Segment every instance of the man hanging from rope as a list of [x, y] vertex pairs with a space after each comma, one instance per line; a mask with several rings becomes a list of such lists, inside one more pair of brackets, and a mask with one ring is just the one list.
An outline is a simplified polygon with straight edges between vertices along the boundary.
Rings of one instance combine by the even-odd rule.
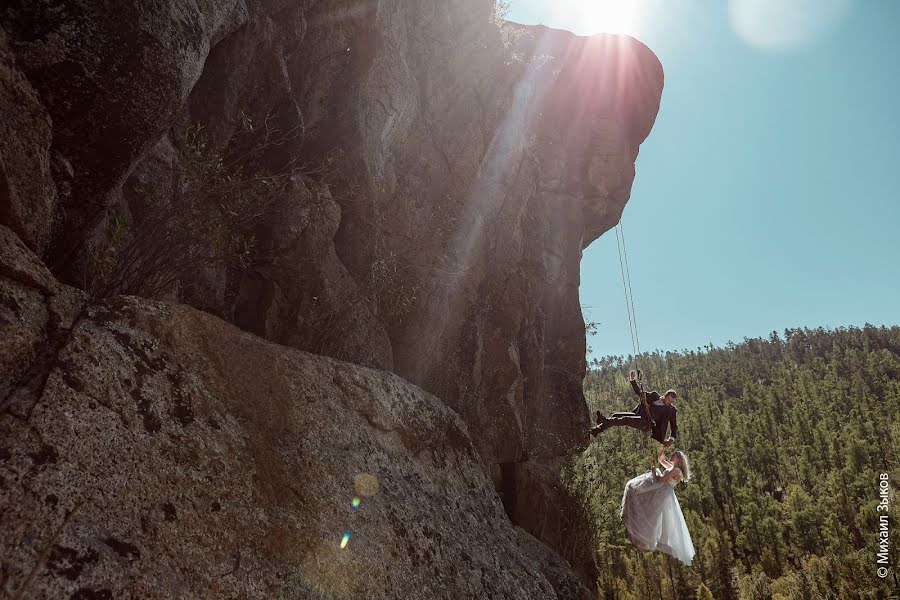
[[[667, 448], [674, 442], [677, 435], [677, 422], [676, 418], [677, 410], [674, 404], [677, 395], [675, 390], [669, 389], [662, 398], [657, 391], [644, 392], [642, 385], [638, 381], [640, 372], [631, 371], [629, 379], [634, 391], [641, 399], [640, 403], [630, 412], [617, 412], [608, 418], [603, 416], [601, 412], [597, 411], [597, 425], [590, 429], [590, 435], [596, 436], [610, 427], [621, 426], [627, 426], [644, 431], [650, 431], [653, 438]], [[671, 436], [667, 438], [665, 433], [671, 424]]]

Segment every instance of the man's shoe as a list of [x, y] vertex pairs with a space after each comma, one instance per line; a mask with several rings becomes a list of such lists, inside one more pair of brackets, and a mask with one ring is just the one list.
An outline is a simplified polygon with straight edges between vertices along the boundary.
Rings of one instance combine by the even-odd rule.
[[608, 429], [609, 422], [602, 414], [599, 410], [596, 414], [597, 418], [598, 424], [590, 429], [590, 435], [595, 436], [603, 432], [607, 427]]

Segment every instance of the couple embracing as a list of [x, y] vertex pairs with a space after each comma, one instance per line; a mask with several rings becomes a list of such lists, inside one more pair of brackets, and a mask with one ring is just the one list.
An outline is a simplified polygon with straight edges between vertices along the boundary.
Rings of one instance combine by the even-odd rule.
[[[639, 372], [631, 372], [630, 382], [634, 391], [642, 400], [631, 412], [618, 412], [608, 417], [597, 411], [597, 425], [589, 430], [593, 437], [611, 427], [626, 426], [648, 432], [663, 446], [657, 460], [663, 470], [659, 471], [654, 463], [649, 471], [628, 481], [622, 498], [620, 514], [632, 543], [642, 551], [660, 550], [690, 565], [695, 552], [686, 523], [675, 493], [675, 487], [681, 482], [687, 482], [691, 476], [687, 456], [682, 451], [675, 451], [667, 459], [666, 452], [674, 444], [677, 433], [677, 410], [674, 404], [677, 394], [674, 390], [668, 390], [662, 397], [657, 391], [645, 392], [638, 381]], [[666, 437], [667, 431], [671, 426], [671, 436]]]

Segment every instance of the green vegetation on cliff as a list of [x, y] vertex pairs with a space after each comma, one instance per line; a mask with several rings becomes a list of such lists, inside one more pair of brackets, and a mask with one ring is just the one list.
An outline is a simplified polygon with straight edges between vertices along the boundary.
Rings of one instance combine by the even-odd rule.
[[[692, 351], [646, 354], [638, 358], [648, 383], [659, 390], [675, 387], [679, 393], [679, 448], [687, 452], [692, 464], [692, 480], [676, 490], [697, 550], [692, 567], [686, 567], [660, 553], [642, 554], [630, 546], [617, 512], [626, 480], [648, 469], [660, 445], [629, 428], [614, 428], [604, 433], [563, 472], [570, 490], [584, 498], [594, 515], [601, 592], [609, 598], [708, 598], [727, 599], [786, 598], [885, 598], [898, 586], [896, 566], [900, 560], [897, 541], [889, 546], [891, 570], [886, 582], [877, 577], [880, 477], [886, 473], [893, 491], [900, 479], [897, 457], [900, 427], [900, 328], [869, 327], [832, 330], [796, 329], [722, 348], [709, 347]], [[630, 410], [636, 402], [625, 378], [632, 364], [617, 356], [594, 361], [585, 381], [585, 393], [592, 411]], [[891, 494], [890, 527], [900, 531], [900, 516]]]

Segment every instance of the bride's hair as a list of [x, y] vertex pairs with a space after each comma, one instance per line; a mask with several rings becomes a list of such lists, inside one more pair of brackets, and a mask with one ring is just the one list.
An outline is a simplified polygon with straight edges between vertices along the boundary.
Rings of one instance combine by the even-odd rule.
[[687, 482], [690, 478], [690, 469], [687, 457], [682, 451], [677, 451], [673, 453], [673, 457], [678, 457], [679, 461], [679, 466], [682, 472], [683, 481]]

